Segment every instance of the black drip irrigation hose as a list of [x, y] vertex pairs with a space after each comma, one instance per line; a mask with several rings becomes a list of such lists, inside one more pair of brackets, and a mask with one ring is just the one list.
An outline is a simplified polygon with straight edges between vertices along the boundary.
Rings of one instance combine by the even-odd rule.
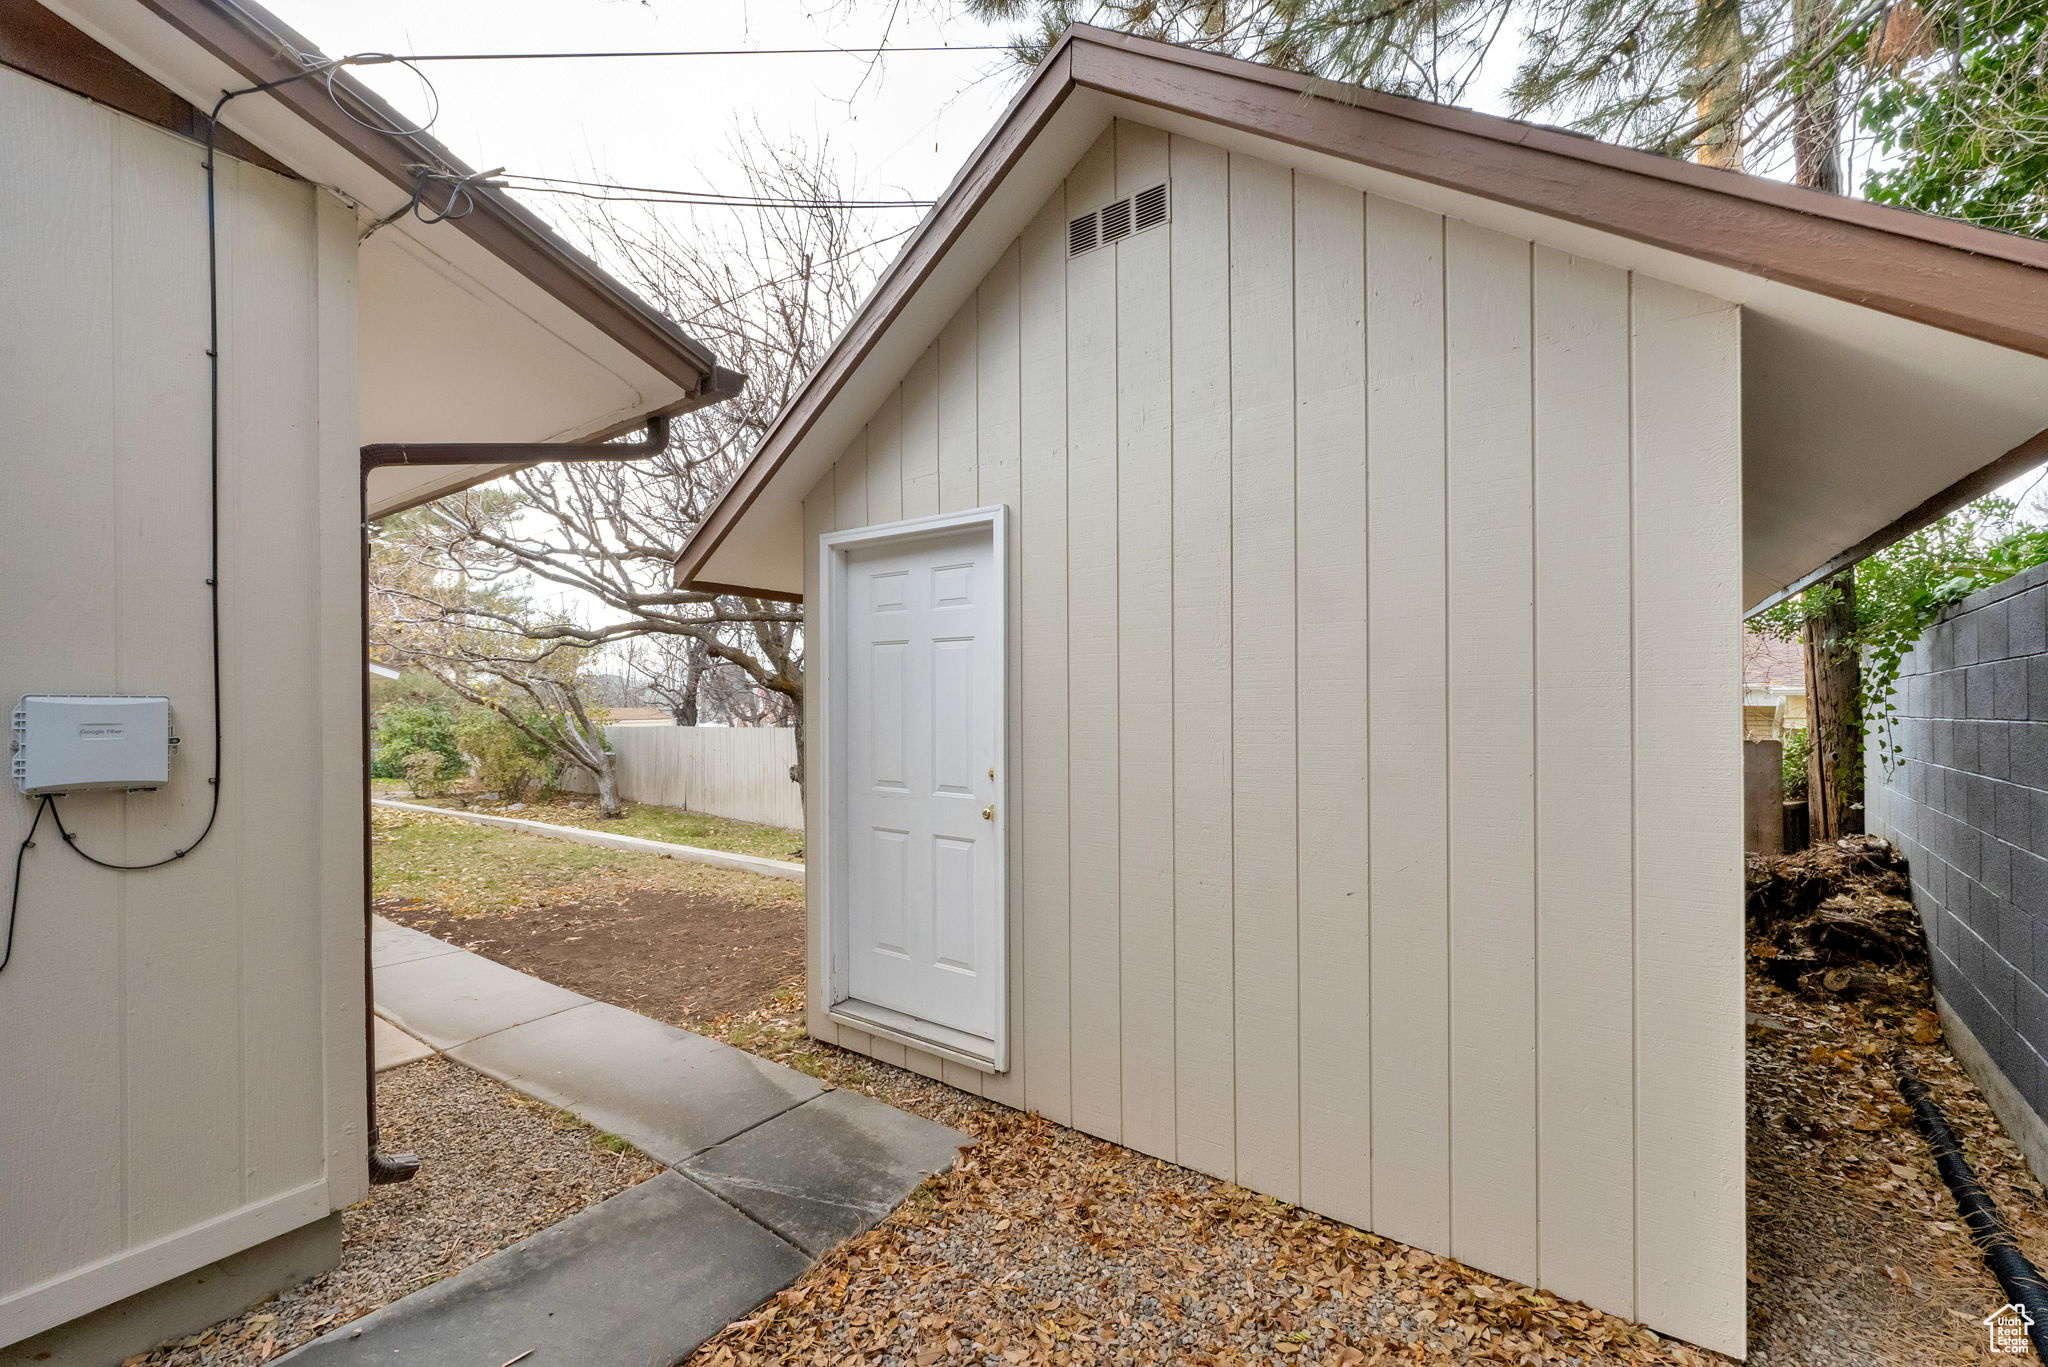
[[1988, 1192], [1979, 1181], [1930, 1092], [1901, 1047], [1893, 1055], [1899, 1092], [1914, 1114], [1916, 1125], [1932, 1151], [1940, 1175], [1950, 1190], [1975, 1246], [2003, 1289], [2009, 1302], [2024, 1309], [2028, 1336], [2039, 1359], [2048, 1364], [2048, 1286], [2032, 1262], [2023, 1253]]

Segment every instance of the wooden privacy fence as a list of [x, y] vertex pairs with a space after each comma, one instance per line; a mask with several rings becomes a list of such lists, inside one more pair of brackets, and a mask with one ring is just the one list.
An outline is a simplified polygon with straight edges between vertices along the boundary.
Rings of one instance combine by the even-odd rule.
[[[801, 788], [788, 776], [796, 760], [794, 729], [755, 727], [612, 726], [606, 731], [617, 761], [620, 795], [627, 800], [664, 805], [757, 823], [800, 829], [804, 826]], [[590, 792], [591, 784], [579, 770], [563, 774], [564, 788]]]

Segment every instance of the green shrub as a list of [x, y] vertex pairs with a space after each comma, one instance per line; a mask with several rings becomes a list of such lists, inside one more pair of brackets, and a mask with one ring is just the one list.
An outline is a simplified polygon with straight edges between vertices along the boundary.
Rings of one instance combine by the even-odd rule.
[[[536, 789], [552, 785], [561, 766], [552, 753], [497, 713], [480, 709], [464, 713], [456, 723], [455, 733], [461, 752], [474, 762], [476, 778], [484, 789], [519, 801]], [[545, 722], [521, 717], [539, 730]]]
[[433, 750], [420, 749], [406, 755], [401, 767], [411, 795], [415, 797], [434, 797], [444, 795], [447, 785], [443, 758]]
[[1784, 800], [1793, 802], [1805, 800], [1808, 796], [1810, 745], [1810, 732], [1805, 729], [1787, 729], [1782, 734], [1782, 755]]
[[[430, 753], [440, 762], [428, 781], [448, 781], [460, 776], [464, 766], [456, 735], [455, 719], [450, 708], [441, 702], [399, 702], [386, 707], [376, 715], [372, 755], [372, 775], [377, 778], [415, 780], [415, 766], [408, 766], [409, 757], [417, 753]], [[419, 766], [419, 776], [427, 777], [424, 767]]]

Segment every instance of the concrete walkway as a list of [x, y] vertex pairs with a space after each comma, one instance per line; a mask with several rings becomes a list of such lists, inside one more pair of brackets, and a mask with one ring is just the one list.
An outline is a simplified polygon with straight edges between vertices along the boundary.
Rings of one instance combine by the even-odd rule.
[[669, 1170], [279, 1359], [312, 1366], [403, 1363], [408, 1367], [493, 1367], [516, 1359], [532, 1367], [665, 1367], [792, 1281], [830, 1247], [878, 1222], [930, 1174], [949, 1168], [967, 1139], [957, 1132], [708, 1039], [560, 988], [379, 918], [372, 940], [381, 1068], [438, 1052], [631, 1141]]
[[468, 822], [628, 852], [648, 854], [740, 870], [772, 877], [801, 881], [805, 879], [805, 864], [596, 830], [446, 807], [373, 797], [372, 805], [398, 811], [451, 817]]

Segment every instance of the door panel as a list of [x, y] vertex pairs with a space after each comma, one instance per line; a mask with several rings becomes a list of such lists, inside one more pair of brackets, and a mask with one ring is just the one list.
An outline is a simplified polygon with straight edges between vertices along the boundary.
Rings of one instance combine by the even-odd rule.
[[996, 764], [1001, 651], [1000, 576], [988, 527], [855, 546], [845, 553], [841, 658], [846, 663], [836, 715], [846, 720], [832, 848], [847, 852], [837, 900], [845, 915], [846, 991], [851, 998], [992, 1040], [1000, 1001], [998, 841]]

